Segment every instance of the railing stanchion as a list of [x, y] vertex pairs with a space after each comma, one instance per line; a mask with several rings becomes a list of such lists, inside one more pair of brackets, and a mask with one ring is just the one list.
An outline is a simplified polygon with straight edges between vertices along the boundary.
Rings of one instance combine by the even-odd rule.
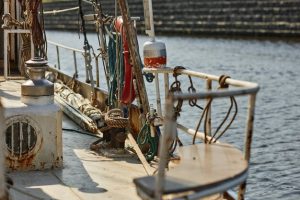
[[95, 59], [96, 71], [96, 87], [99, 87], [100, 85], [100, 77], [98, 76], [100, 76], [99, 72], [100, 74], [99, 67], [98, 56], [94, 55]]
[[158, 73], [154, 73], [155, 75], [155, 80], [156, 92], [156, 96], [157, 110], [158, 116], [162, 117], [162, 113], [161, 102], [160, 94], [159, 79], [159, 75]]
[[[211, 136], [211, 104], [208, 108], [208, 109], [207, 113], [208, 111], [207, 118], [208, 116], [207, 125], [206, 123], [207, 130], [204, 131], [207, 131], [207, 135], [210, 136]], [[212, 81], [211, 79], [207, 79], [206, 82], [206, 90], [212, 90]], [[209, 104], [210, 98], [207, 98], [206, 103]]]
[[73, 49], [73, 55], [74, 63], [75, 73], [75, 77], [78, 78], [78, 73], [77, 64], [76, 53]]
[[60, 47], [56, 46], [57, 58], [58, 69], [60, 70], [60, 61], [59, 48]]

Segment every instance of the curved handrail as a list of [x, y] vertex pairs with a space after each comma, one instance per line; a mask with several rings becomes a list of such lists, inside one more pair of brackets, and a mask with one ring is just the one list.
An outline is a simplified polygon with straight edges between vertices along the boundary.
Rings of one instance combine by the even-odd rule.
[[[216, 81], [218, 81], [220, 77], [218, 76], [205, 73], [198, 72], [186, 69], [176, 69], [176, 73], [178, 74], [187, 75], [204, 79], [208, 79]], [[245, 87], [254, 88], [259, 86], [255, 83], [233, 79], [231, 78], [227, 78], [225, 81], [227, 84], [238, 87]], [[143, 71], [147, 73], [158, 73], [169, 74], [174, 73], [174, 69], [169, 67], [165, 67], [167, 68], [144, 68]]]

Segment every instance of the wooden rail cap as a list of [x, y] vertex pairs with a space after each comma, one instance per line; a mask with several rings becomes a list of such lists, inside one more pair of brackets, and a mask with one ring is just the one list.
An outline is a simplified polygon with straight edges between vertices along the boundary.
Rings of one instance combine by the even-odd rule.
[[[200, 197], [206, 196], [211, 194], [223, 192], [245, 181], [247, 177], [248, 165], [247, 161], [244, 160], [242, 152], [232, 146], [225, 144], [200, 144], [196, 145], [184, 146], [179, 148], [179, 152], [181, 159], [179, 165], [174, 168], [166, 172], [163, 194], [174, 194], [183, 193], [191, 191], [197, 193], [199, 193]], [[155, 176], [148, 176], [145, 177], [134, 179], [134, 182], [137, 187], [138, 191], [149, 197], [154, 197], [155, 189]]]

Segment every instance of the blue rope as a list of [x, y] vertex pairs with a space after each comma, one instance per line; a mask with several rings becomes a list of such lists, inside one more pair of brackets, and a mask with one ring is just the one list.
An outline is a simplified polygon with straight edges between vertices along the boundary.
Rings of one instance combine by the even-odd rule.
[[[122, 38], [116, 35], [113, 35], [113, 38], [109, 37], [108, 47], [109, 63], [108, 69], [109, 73], [109, 86], [108, 91], [109, 89], [108, 105], [111, 107], [116, 107], [117, 105], [117, 86], [118, 81], [120, 81], [120, 86], [121, 86], [120, 90], [122, 91], [124, 80], [124, 63], [122, 47]], [[117, 55], [117, 50], [116, 41], [118, 42], [119, 55]], [[117, 57], [118, 56], [119, 60], [119, 64], [117, 67], [116, 64]], [[119, 77], [117, 73], [117, 72], [119, 72]], [[117, 77], [121, 78], [118, 80]]]

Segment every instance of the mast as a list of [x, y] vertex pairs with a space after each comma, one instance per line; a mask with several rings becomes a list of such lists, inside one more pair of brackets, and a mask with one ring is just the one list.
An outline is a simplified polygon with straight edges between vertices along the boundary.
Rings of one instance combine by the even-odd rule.
[[150, 111], [148, 98], [144, 81], [142, 73], [141, 66], [143, 65], [139, 56], [137, 40], [136, 36], [136, 32], [134, 28], [133, 22], [130, 20], [130, 16], [127, 3], [126, 0], [118, 0], [118, 1], [123, 19], [124, 22], [123, 25], [125, 27], [127, 40], [128, 40], [129, 47], [131, 59], [133, 63], [133, 67], [135, 74], [137, 86], [140, 98], [140, 102], [142, 106], [142, 114], [144, 118], [149, 111], [149, 109]]
[[155, 41], [155, 33], [154, 28], [153, 13], [152, 0], [143, 0], [144, 10], [145, 26], [145, 30], [146, 34], [147, 34], [151, 37], [151, 41]]

